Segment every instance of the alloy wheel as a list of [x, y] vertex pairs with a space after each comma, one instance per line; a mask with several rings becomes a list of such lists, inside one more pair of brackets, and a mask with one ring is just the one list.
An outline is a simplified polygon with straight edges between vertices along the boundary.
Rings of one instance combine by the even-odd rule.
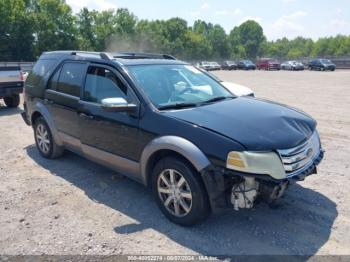
[[49, 134], [47, 128], [41, 123], [37, 125], [36, 132], [36, 136], [37, 144], [39, 148], [44, 154], [48, 154], [50, 150], [51, 143], [50, 142]]
[[184, 177], [181, 173], [173, 169], [167, 169], [162, 171], [158, 178], [157, 185], [157, 190], [160, 198], [165, 208], [173, 215], [177, 217], [183, 217], [187, 215], [191, 211], [192, 205], [192, 193], [188, 183]]

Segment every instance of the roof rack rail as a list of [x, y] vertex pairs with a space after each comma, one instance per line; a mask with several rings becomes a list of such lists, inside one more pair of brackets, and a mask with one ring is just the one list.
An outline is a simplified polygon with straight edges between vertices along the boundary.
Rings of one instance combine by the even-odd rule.
[[85, 57], [97, 57], [106, 60], [110, 60], [118, 58], [125, 59], [160, 59], [177, 60], [174, 56], [167, 54], [147, 53], [136, 53], [132, 52], [118, 53], [97, 52], [84, 51], [70, 51], [70, 54], [73, 55]]
[[76, 55], [88, 57], [96, 57], [101, 58], [105, 60], [110, 60], [111, 58], [107, 53], [103, 52], [99, 53], [97, 52], [81, 51], [73, 51], [72, 50], [71, 55]]
[[121, 53], [113, 54], [113, 58], [132, 59], [164, 59], [173, 60], [177, 60], [174, 56], [166, 54], [147, 53], [142, 53], [124, 52], [126, 53]]

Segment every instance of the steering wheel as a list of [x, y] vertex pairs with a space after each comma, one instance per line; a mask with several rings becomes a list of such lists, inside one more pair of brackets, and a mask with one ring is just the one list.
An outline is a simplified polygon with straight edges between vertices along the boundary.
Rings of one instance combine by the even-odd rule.
[[181, 95], [187, 92], [187, 91], [191, 91], [193, 89], [189, 87], [187, 87], [177, 93], [176, 95]]
[[[173, 101], [173, 99], [187, 92], [187, 91], [191, 91], [193, 89], [189, 87], [187, 87], [182, 90], [178, 92], [174, 92], [170, 97], [168, 101], [169, 102]], [[181, 101], [186, 101], [182, 98], [180, 98]]]

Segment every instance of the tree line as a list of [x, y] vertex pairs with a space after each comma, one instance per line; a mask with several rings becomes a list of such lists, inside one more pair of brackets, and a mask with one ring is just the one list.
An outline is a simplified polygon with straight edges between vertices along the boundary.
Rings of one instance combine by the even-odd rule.
[[285, 38], [274, 41], [268, 41], [264, 34], [263, 29], [257, 22], [249, 20], [233, 28], [228, 35], [222, 26], [198, 20], [191, 26], [182, 18], [173, 18], [166, 20], [147, 20], [139, 19], [127, 9], [123, 8], [115, 10], [97, 11], [84, 8], [76, 15], [64, 0], [0, 0], [0, 61], [35, 61], [42, 52], [53, 50], [80, 50], [103, 51], [136, 51], [168, 53], [185, 60], [219, 60], [244, 58], [271, 57], [289, 59], [295, 59], [303, 57], [350, 56], [350, 36], [340, 36], [321, 38], [316, 41], [309, 38], [298, 37], [292, 40]]

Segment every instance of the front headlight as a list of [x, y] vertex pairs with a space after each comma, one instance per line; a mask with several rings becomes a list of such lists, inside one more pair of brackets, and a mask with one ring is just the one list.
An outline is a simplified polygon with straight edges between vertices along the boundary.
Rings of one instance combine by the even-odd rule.
[[249, 151], [241, 152], [233, 151], [228, 154], [226, 166], [229, 169], [248, 173], [257, 174], [265, 174], [270, 176], [276, 179], [282, 179], [286, 178], [286, 174], [282, 163], [279, 157], [276, 153], [272, 152], [247, 152]]

